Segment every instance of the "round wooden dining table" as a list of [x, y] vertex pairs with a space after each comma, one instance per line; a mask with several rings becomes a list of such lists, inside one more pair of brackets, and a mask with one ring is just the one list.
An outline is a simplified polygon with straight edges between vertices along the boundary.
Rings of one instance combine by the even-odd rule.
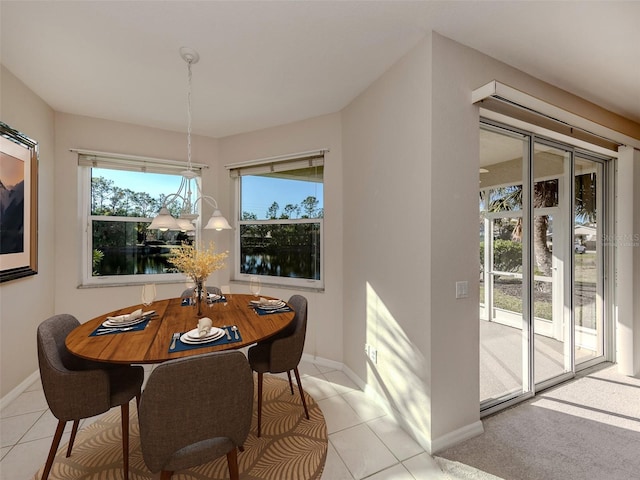
[[[251, 302], [256, 300], [255, 296], [242, 294], [232, 294], [220, 301], [202, 305], [202, 315], [197, 315], [196, 307], [192, 305], [184, 306], [185, 299], [177, 298], [155, 301], [149, 306], [135, 305], [113, 311], [92, 319], [74, 329], [66, 338], [66, 346], [69, 351], [79, 357], [94, 361], [121, 364], [147, 364], [160, 363], [172, 359], [218, 351], [241, 348], [267, 339], [287, 327], [294, 320], [295, 312], [291, 309], [284, 309], [261, 311], [253, 307]], [[185, 345], [180, 342], [172, 347], [174, 336], [197, 328], [198, 320], [203, 317], [211, 318], [213, 326], [225, 329], [228, 334], [217, 343], [194, 345]], [[140, 308], [156, 313], [148, 319], [142, 330], [108, 330], [102, 325], [107, 318], [130, 313]], [[236, 328], [239, 335], [236, 339]]]

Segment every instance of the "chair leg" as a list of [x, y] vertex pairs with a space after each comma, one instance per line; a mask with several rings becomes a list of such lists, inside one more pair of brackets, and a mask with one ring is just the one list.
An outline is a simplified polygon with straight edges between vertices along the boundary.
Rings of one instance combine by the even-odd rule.
[[128, 480], [129, 468], [129, 404], [128, 402], [121, 405], [122, 438], [123, 454], [123, 464], [124, 480]]
[[74, 443], [76, 436], [79, 424], [79, 420], [74, 420], [74, 421], [70, 438], [66, 455], [67, 458], [70, 457]]
[[309, 415], [303, 390], [299, 374], [298, 368], [296, 366], [294, 370], [294, 371], [302, 401], [306, 417], [308, 419], [310, 418]]
[[289, 383], [291, 394], [292, 395], [294, 394], [292, 381], [290, 369], [289, 371], [288, 369], [287, 374]]
[[66, 421], [59, 420], [56, 429], [51, 446], [44, 470], [42, 475], [41, 480], [47, 480], [55, 457], [56, 452], [58, 448], [66, 423]]
[[136, 396], [136, 406], [138, 411], [139, 411], [141, 395], [141, 392], [139, 392]]
[[171, 477], [173, 473], [173, 471], [168, 471], [162, 470], [161, 473], [160, 480], [170, 480]]
[[262, 401], [263, 379], [263, 373], [258, 372], [258, 427], [257, 436], [260, 437], [261, 435], [261, 426], [262, 406]]
[[227, 457], [228, 467], [230, 475], [230, 480], [239, 480], [239, 471], [237, 457], [237, 451], [235, 447], [227, 453]]

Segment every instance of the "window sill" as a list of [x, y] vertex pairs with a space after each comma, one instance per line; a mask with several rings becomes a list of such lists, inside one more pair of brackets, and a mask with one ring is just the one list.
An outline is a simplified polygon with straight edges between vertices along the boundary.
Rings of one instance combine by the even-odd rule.
[[[325, 289], [324, 287], [312, 287], [293, 285], [287, 285], [281, 284], [274, 282], [266, 282], [261, 279], [261, 283], [262, 287], [274, 288], [283, 290], [300, 291], [320, 293], [324, 293]], [[246, 286], [247, 293], [249, 293], [249, 281], [231, 279], [230, 283], [234, 285], [241, 285]]]
[[140, 281], [118, 282], [106, 281], [102, 283], [78, 284], [77, 289], [88, 289], [108, 287], [117, 287], [140, 286], [152, 283], [158, 285], [165, 284], [184, 285], [186, 281], [174, 280], [169, 280], [157, 281], [148, 280], [144, 281]]

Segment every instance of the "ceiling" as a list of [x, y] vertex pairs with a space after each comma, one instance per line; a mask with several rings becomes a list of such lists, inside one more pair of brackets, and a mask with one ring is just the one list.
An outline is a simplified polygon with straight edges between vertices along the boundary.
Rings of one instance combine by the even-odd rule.
[[432, 30], [640, 123], [640, 2], [424, 1], [58, 1], [0, 1], [1, 63], [57, 111], [185, 132], [187, 123], [187, 65], [178, 52], [183, 45], [198, 51], [201, 60], [193, 66], [193, 131], [197, 134], [222, 137], [339, 111]]

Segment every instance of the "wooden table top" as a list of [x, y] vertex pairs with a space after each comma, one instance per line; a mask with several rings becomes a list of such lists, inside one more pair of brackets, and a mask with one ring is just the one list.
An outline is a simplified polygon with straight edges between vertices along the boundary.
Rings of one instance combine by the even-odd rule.
[[[113, 311], [97, 317], [79, 326], [67, 336], [66, 345], [69, 351], [82, 358], [102, 362], [125, 364], [136, 364], [159, 363], [167, 360], [218, 351], [241, 348], [269, 338], [289, 325], [295, 316], [295, 312], [282, 312], [259, 315], [249, 306], [249, 302], [256, 299], [253, 295], [231, 294], [225, 303], [217, 303], [202, 306], [202, 316], [198, 316], [194, 306], [181, 306], [181, 298], [176, 298], [156, 301], [150, 306], [135, 305]], [[196, 348], [184, 351], [170, 352], [169, 348], [174, 332], [185, 332], [196, 328], [200, 317], [209, 317], [215, 327], [236, 325], [243, 340], [239, 342]], [[158, 315], [151, 318], [144, 330], [123, 332], [96, 336], [89, 336], [107, 317], [130, 313], [139, 308], [146, 310], [154, 310]]]

